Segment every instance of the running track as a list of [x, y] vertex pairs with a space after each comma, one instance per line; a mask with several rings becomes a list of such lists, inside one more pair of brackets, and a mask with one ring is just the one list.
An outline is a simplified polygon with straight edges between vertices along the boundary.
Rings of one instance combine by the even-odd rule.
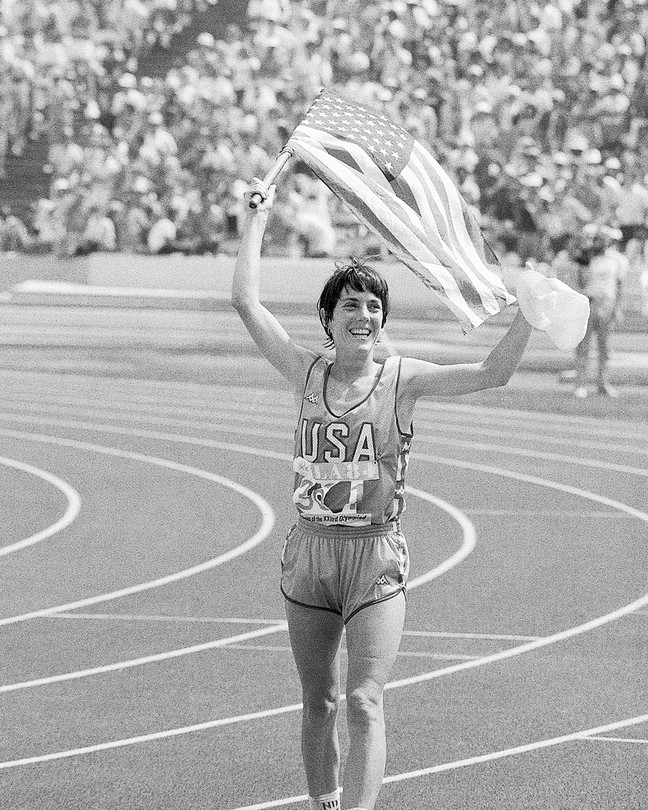
[[[299, 750], [299, 699], [277, 586], [279, 551], [292, 517], [288, 504], [293, 401], [272, 376], [250, 386], [242, 358], [241, 377], [230, 387], [0, 371], [0, 651], [1, 669], [0, 807], [13, 810], [306, 808]], [[414, 569], [406, 633], [386, 699], [389, 745], [387, 776], [378, 809], [567, 810], [643, 810], [648, 807], [648, 674], [645, 639], [648, 622], [648, 425], [480, 408], [459, 402], [425, 402], [418, 411], [405, 526]]]

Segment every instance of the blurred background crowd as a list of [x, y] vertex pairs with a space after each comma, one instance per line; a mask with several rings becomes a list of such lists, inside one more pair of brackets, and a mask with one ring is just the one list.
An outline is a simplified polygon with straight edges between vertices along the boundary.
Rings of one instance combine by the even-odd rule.
[[[218, 253], [235, 249], [244, 183], [254, 176], [262, 177], [322, 86], [333, 86], [351, 98], [378, 108], [404, 126], [440, 160], [477, 212], [489, 241], [503, 260], [549, 262], [588, 226], [607, 228], [635, 264], [645, 263], [648, 204], [648, 0], [393, 0], [257, 0], [219, 5], [218, 0], [0, 0], [0, 247], [5, 250], [53, 250], [59, 255], [80, 255], [94, 251]], [[343, 243], [359, 238], [367, 250], [378, 249], [308, 170], [293, 159], [284, 173], [266, 248], [278, 254], [328, 256], [339, 252]], [[11, 205], [7, 167], [17, 163], [35, 141], [47, 143], [42, 167], [47, 190], [20, 212]], [[168, 54], [164, 69], [146, 70], [152, 52]], [[203, 30], [183, 38], [197, 19], [210, 22]]]

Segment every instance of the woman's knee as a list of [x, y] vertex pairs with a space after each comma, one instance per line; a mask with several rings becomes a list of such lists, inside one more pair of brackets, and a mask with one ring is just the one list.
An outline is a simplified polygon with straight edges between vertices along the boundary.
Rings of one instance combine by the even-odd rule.
[[347, 715], [349, 724], [362, 727], [367, 727], [377, 723], [383, 724], [383, 701], [382, 690], [376, 685], [362, 686], [352, 689], [347, 695]]
[[329, 721], [334, 721], [338, 716], [340, 705], [340, 697], [339, 693], [331, 692], [323, 693], [305, 693], [303, 696], [303, 711], [305, 716], [311, 721], [322, 723]]

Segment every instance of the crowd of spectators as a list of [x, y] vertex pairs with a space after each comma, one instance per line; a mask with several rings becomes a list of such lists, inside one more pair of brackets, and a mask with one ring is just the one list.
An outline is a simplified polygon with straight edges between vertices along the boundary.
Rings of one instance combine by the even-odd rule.
[[[243, 184], [253, 176], [263, 176], [322, 86], [334, 86], [349, 97], [385, 111], [432, 151], [479, 213], [481, 224], [497, 253], [548, 262], [586, 223], [645, 226], [648, 218], [648, 4], [646, 0], [392, 0], [374, 3], [355, 0], [250, 0], [240, 24], [230, 24], [219, 38], [202, 32], [189, 52], [161, 78], [146, 77], [138, 69], [138, 56], [153, 43], [168, 48], [172, 36], [212, 0], [19, 0], [3, 0], [0, 45], [0, 168], [7, 149], [19, 155], [28, 136], [46, 132], [49, 142], [50, 198], [38, 202], [30, 228], [32, 239], [63, 254], [112, 249], [147, 252], [215, 252], [229, 249], [236, 239]], [[294, 159], [284, 173], [269, 232], [268, 251], [327, 256], [336, 250], [336, 235], [354, 230], [336, 200]]]

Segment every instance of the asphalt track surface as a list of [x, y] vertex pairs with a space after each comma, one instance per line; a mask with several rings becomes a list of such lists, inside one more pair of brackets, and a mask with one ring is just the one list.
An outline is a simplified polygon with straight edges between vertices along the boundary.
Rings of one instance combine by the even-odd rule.
[[[273, 381], [248, 380], [244, 356], [232, 386], [0, 369], [0, 659], [1, 663], [0, 806], [5, 810], [249, 810], [275, 807], [306, 808], [299, 753], [300, 695], [288, 643], [278, 582], [280, 545], [292, 521], [289, 463], [294, 416], [292, 396]], [[455, 401], [426, 401], [418, 406], [404, 525], [413, 563], [406, 632], [386, 696], [388, 772], [377, 808], [460, 810], [645, 810], [648, 806], [648, 674], [645, 657], [648, 616], [648, 423], [496, 409]]]

